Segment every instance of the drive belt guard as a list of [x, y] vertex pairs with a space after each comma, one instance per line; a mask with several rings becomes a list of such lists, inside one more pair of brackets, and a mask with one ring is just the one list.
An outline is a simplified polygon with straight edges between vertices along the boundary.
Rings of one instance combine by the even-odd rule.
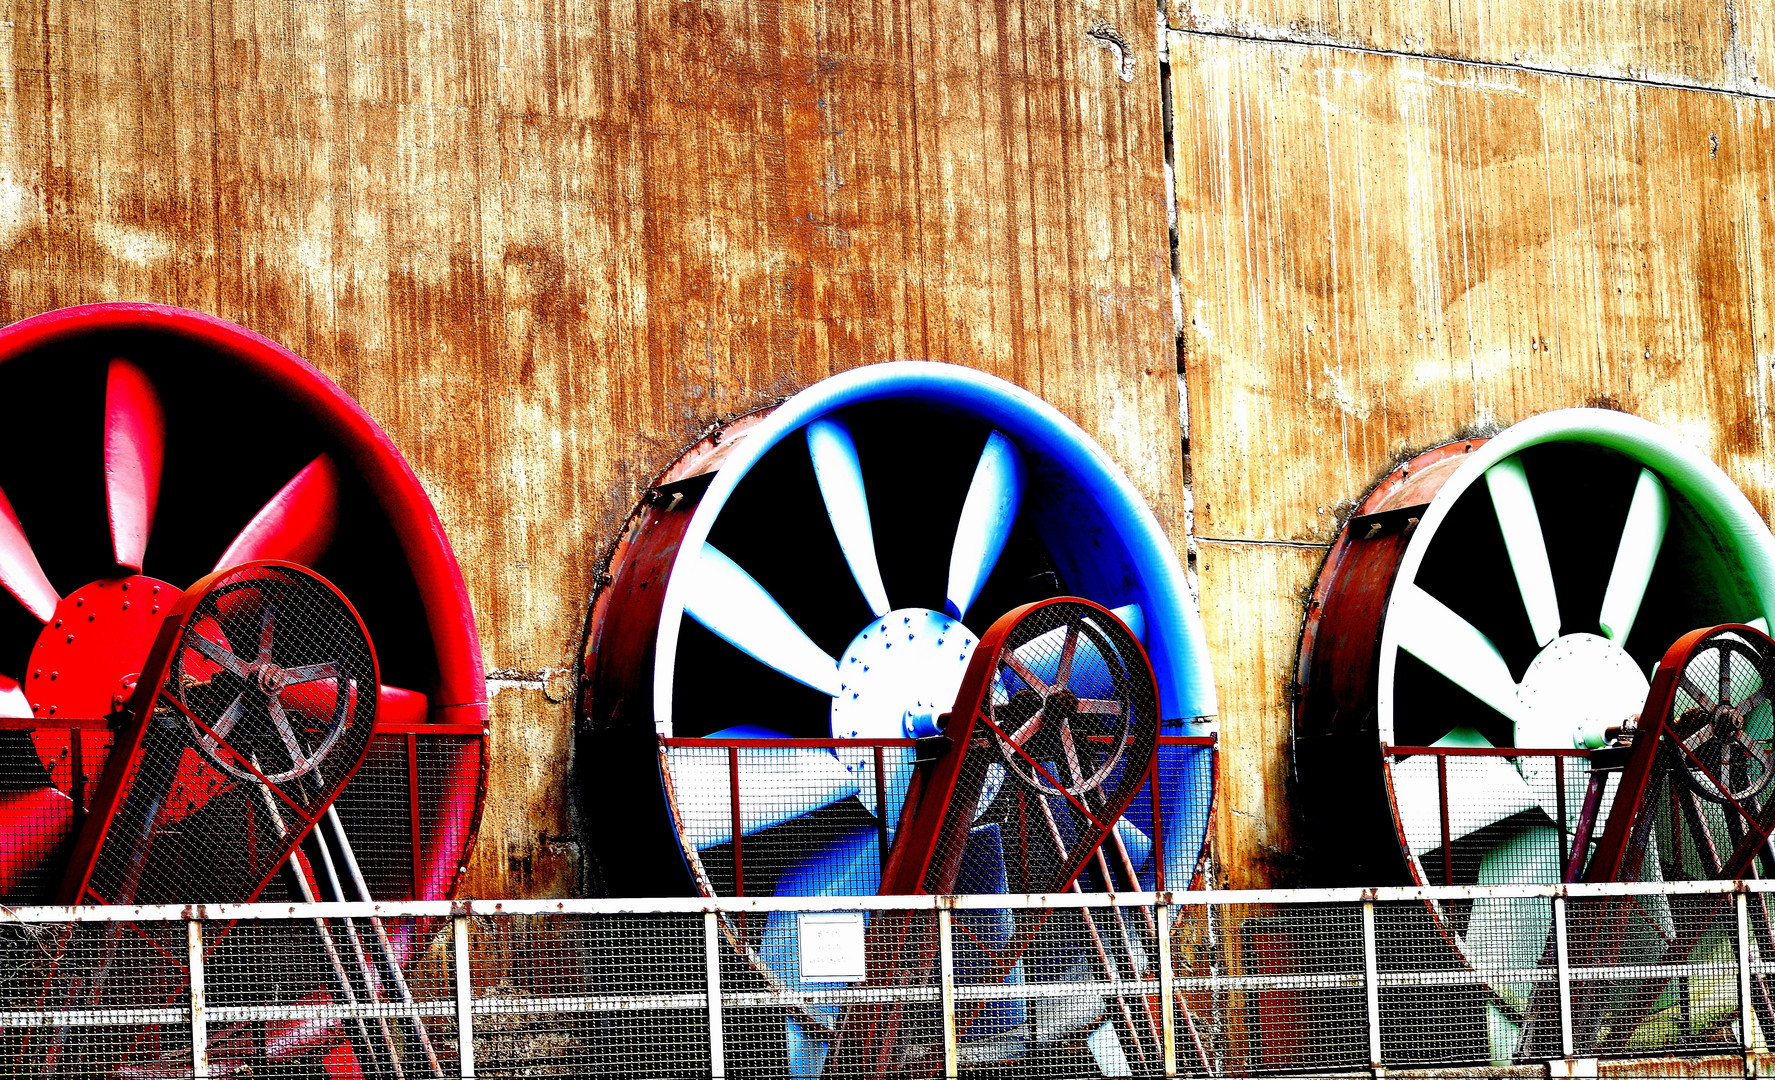
[[253, 562], [211, 574], [182, 595], [162, 624], [72, 855], [60, 898], [65, 903], [249, 902], [257, 898], [348, 782], [365, 756], [374, 722], [379, 675], [373, 647], [356, 609], [329, 582], [303, 567], [281, 562]]
[[[981, 638], [940, 735], [925, 741], [883, 876], [882, 894], [1049, 893], [1066, 891], [1105, 841], [1151, 771], [1160, 730], [1157, 686], [1140, 642], [1109, 610], [1089, 601], [1065, 596], [1020, 607], [1000, 618]], [[847, 1009], [836, 1031], [829, 1069], [880, 1076], [932, 1076], [942, 1069], [941, 1048], [930, 1043], [935, 1031], [898, 1002], [869, 1002]], [[883, 911], [870, 920], [868, 956], [878, 958], [867, 987], [931, 986], [937, 979], [936, 925], [929, 911]], [[1025, 957], [1052, 911], [1018, 911], [1001, 943], [970, 963], [969, 982], [1020, 981]], [[1130, 1060], [1144, 1062], [1159, 1055], [1158, 1003], [1129, 993], [1108, 1003]], [[1116, 935], [1101, 933], [1089, 912], [1077, 912], [1105, 978], [1133, 977], [1137, 960], [1115, 948]], [[971, 1026], [998, 1024], [998, 1012], [978, 1008], [957, 1017], [958, 1036], [966, 1040]], [[993, 849], [1002, 857], [963, 859], [971, 844]]]

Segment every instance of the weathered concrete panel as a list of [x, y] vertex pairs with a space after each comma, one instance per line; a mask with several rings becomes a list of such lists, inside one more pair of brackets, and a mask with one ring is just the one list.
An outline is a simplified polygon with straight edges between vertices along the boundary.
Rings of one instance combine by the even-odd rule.
[[390, 430], [431, 492], [469, 578], [490, 667], [514, 680], [496, 697], [492, 799], [467, 890], [479, 894], [565, 892], [577, 874], [565, 801], [571, 703], [539, 688], [572, 662], [599, 554], [654, 473], [714, 420], [768, 403], [842, 367], [911, 356], [982, 366], [1041, 393], [1101, 439], [1181, 540], [1180, 456], [1163, 195], [1161, 105], [1150, 9], [1128, 0], [974, 5], [941, 0], [575, 4], [222, 0], [218, 3], [51, 0], [10, 5], [0, 29], [0, 320], [90, 300], [142, 299], [186, 305], [236, 320], [287, 345], [332, 375]]
[[1173, 28], [1270, 40], [1325, 44], [1414, 55], [1725, 90], [1761, 96], [1775, 95], [1775, 7], [1766, 0], [1728, 0], [1724, 4], [1697, 0], [1554, 0], [1529, 4], [1506, 0], [1468, 0], [1452, 3], [1400, 0], [1361, 4], [1335, 3], [1324, 0], [1167, 0]]
[[1766, 516], [1775, 502], [1769, 399], [1774, 344], [1768, 311], [1775, 104], [1738, 96], [1346, 51], [1173, 34], [1180, 258], [1195, 512], [1208, 623], [1217, 654], [1229, 777], [1261, 778], [1270, 788], [1241, 795], [1229, 779], [1222, 862], [1245, 884], [1262, 884], [1279, 822], [1288, 728], [1277, 659], [1292, 656], [1315, 559], [1226, 551], [1256, 542], [1328, 543], [1341, 513], [1404, 454], [1470, 430], [1565, 406], [1603, 403], [1655, 420], [1720, 464]]

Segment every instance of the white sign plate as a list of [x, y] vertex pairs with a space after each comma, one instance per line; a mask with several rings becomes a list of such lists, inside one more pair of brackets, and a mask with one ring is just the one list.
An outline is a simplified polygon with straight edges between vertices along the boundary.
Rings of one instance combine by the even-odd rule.
[[865, 939], [865, 920], [862, 912], [841, 913], [803, 913], [799, 915], [800, 973], [803, 981], [809, 983], [843, 983], [860, 982], [866, 980]]

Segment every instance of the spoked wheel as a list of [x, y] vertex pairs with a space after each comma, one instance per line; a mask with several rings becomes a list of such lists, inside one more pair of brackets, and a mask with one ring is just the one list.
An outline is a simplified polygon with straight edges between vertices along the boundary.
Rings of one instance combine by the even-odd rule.
[[[1749, 625], [1727, 625], [1693, 631], [1676, 640], [1658, 666], [1602, 837], [1584, 875], [1590, 881], [1731, 880], [1775, 872], [1769, 833], [1775, 824], [1767, 793], [1775, 719], [1769, 704], [1775, 685], [1775, 641]], [[1705, 983], [1701, 978], [1674, 979], [1658, 972], [1672, 965], [1722, 963], [1740, 931], [1732, 895], [1615, 896], [1578, 904], [1576, 962], [1589, 966], [1647, 965], [1642, 977], [1580, 987], [1575, 1014], [1584, 1052], [1617, 1053], [1630, 1045], [1699, 1048], [1708, 1042], [1738, 1044], [1729, 1027], [1740, 1018], [1738, 995], [1688, 991]], [[1765, 954], [1774, 947], [1767, 894], [1751, 893], [1746, 908], [1754, 949]], [[1546, 991], [1538, 992], [1534, 1023], [1542, 1045], [1553, 1044], [1559, 1026], [1557, 998]], [[1775, 1024], [1775, 1004], [1767, 974], [1752, 972], [1752, 1007], [1759, 1026]]]
[[[350, 596], [377, 644], [382, 674], [375, 730], [364, 764], [334, 805], [338, 830], [325, 829], [341, 859], [347, 899], [447, 898], [461, 871], [479, 814], [484, 768], [485, 681], [478, 640], [462, 577], [425, 492], [392, 443], [360, 407], [314, 368], [274, 343], [237, 326], [194, 312], [148, 305], [108, 304], [53, 312], [0, 329], [0, 400], [21, 404], [0, 431], [0, 588], [11, 597], [0, 618], [0, 883], [10, 904], [46, 899], [64, 872], [67, 841], [97, 783], [109, 738], [108, 718], [127, 702], [162, 617], [185, 586], [213, 570], [257, 559], [282, 559], [313, 567]], [[270, 677], [252, 645], [229, 649], [251, 681]], [[391, 928], [390, 955], [405, 962], [416, 927]], [[324, 755], [325, 730], [295, 753], [310, 765]], [[263, 895], [267, 899], [296, 899], [280, 878]], [[264, 734], [283, 745], [274, 720]]]
[[[1112, 607], [1145, 638], [1170, 735], [1209, 735], [1215, 705], [1200, 630], [1176, 556], [1148, 508], [1114, 465], [1078, 428], [1031, 394], [969, 369], [934, 363], [892, 363], [850, 371], [817, 384], [767, 413], [740, 419], [700, 443], [656, 482], [611, 561], [612, 582], [595, 602], [586, 650], [588, 739], [581, 760], [646, 762], [647, 780], [625, 786], [626, 770], [587, 772], [583, 793], [591, 820], [639, 820], [652, 828], [598, 829], [589, 838], [610, 891], [733, 893], [743, 877], [746, 894], [807, 895], [874, 892], [911, 773], [912, 738], [935, 733], [986, 626], [1015, 605], [1066, 593]], [[1186, 886], [1205, 839], [1212, 767], [1210, 747], [1164, 747], [1162, 844], [1154, 843], [1144, 815], [1120, 831], [1141, 875], [1151, 884], [1153, 851], [1163, 846], [1168, 886]], [[773, 919], [756, 961], [768, 980], [794, 988], [792, 925]], [[791, 1028], [791, 1070], [811, 1076], [818, 1054]], [[969, 855], [988, 873], [994, 854]]]
[[[1316, 587], [1303, 635], [1296, 714], [1296, 762], [1310, 806], [1349, 806], [1351, 776], [1382, 776], [1367, 845], [1355, 861], [1342, 810], [1336, 846], [1368, 883], [1392, 877], [1420, 883], [1486, 884], [1558, 882], [1588, 780], [1583, 756], [1481, 756], [1493, 747], [1557, 750], [1601, 746], [1606, 731], [1633, 718], [1644, 704], [1648, 672], [1670, 643], [1693, 626], [1763, 619], [1775, 605], [1775, 541], [1754, 509], [1718, 468], [1653, 425], [1621, 413], [1584, 409], [1544, 414], [1485, 440], [1468, 440], [1424, 453], [1393, 472], [1366, 498], [1334, 544]], [[1544, 901], [1485, 900], [1437, 907], [1434, 917], [1471, 964], [1508, 969], [1539, 963], [1552, 926]], [[1495, 1061], [1514, 1055], [1530, 985], [1491, 984], [1489, 1053]], [[1419, 754], [1376, 759], [1393, 747], [1443, 747], [1451, 756]]]

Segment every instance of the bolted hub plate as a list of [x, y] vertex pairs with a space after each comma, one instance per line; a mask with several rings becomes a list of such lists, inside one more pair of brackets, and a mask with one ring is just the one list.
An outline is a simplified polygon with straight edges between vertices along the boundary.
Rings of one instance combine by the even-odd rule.
[[[1621, 646], [1595, 634], [1576, 633], [1554, 639], [1533, 659], [1516, 690], [1520, 706], [1514, 741], [1515, 746], [1551, 749], [1603, 745], [1603, 731], [1639, 714], [1650, 686], [1646, 675]], [[1518, 768], [1549, 818], [1558, 820], [1558, 772], [1553, 757], [1519, 758]], [[1575, 824], [1586, 786], [1583, 769], [1564, 769], [1567, 829]]]
[[1607, 639], [1590, 633], [1575, 633], [1556, 638], [1532, 660], [1517, 690], [1522, 713], [1516, 728], [1515, 746], [1549, 748], [1579, 747], [1598, 740], [1603, 729], [1619, 725], [1640, 712], [1649, 689], [1648, 677], [1622, 647]]
[[838, 662], [842, 689], [831, 705], [831, 731], [834, 738], [892, 739], [912, 737], [906, 726], [908, 714], [934, 717], [950, 710], [977, 641], [964, 623], [938, 612], [919, 608], [897, 609], [869, 623], [852, 641]]
[[[964, 623], [942, 613], [920, 608], [894, 610], [872, 621], [857, 634], [839, 660], [840, 694], [831, 700], [831, 736], [839, 739], [899, 739], [935, 733], [935, 718], [951, 709], [977, 641]], [[834, 754], [859, 783], [859, 799], [871, 814], [879, 812], [872, 751], [838, 749]], [[903, 798], [909, 774], [890, 769], [882, 779], [893, 802]], [[887, 823], [890, 837], [899, 824], [891, 814]]]
[[[63, 598], [33, 647], [22, 684], [35, 718], [102, 718], [122, 709], [152, 645], [166, 610], [181, 593], [176, 587], [152, 577], [138, 575], [92, 582]], [[39, 729], [31, 733], [38, 752], [57, 786], [67, 791], [72, 781], [68, 736], [64, 730]]]

